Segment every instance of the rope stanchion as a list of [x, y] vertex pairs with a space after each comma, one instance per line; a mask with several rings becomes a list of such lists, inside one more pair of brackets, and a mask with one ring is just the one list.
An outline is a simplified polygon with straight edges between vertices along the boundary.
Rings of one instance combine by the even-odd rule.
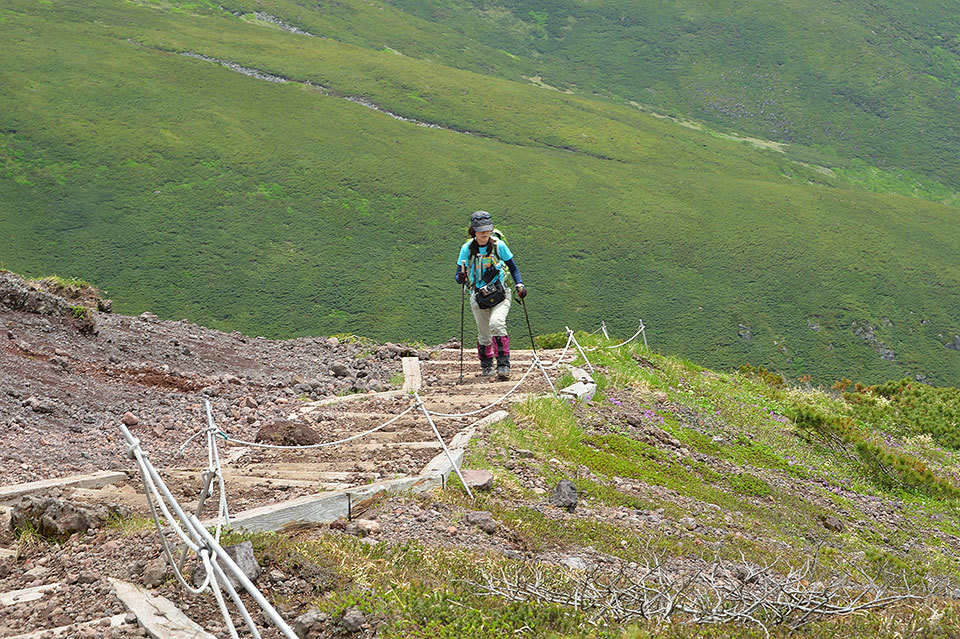
[[[236, 565], [219, 544], [219, 528], [216, 539], [206, 530], [196, 515], [187, 516], [141, 448], [139, 440], [132, 435], [125, 425], [119, 424], [129, 451], [137, 463], [164, 552], [177, 578], [187, 591], [197, 595], [209, 589], [215, 598], [231, 637], [235, 639], [238, 635], [220, 588], [221, 581], [240, 611], [254, 638], [258, 639], [260, 635], [251, 617], [236, 592], [229, 583], [226, 572], [235, 578], [259, 605], [264, 613], [288, 639], [297, 639], [296, 635], [270, 604]], [[173, 531], [190, 550], [197, 554], [207, 572], [201, 588], [194, 588], [188, 583], [174, 559], [169, 544], [164, 536], [157, 505]], [[208, 458], [221, 476], [218, 456], [215, 450], [208, 450]], [[214, 441], [212, 415], [207, 428], [210, 439]], [[218, 561], [226, 565], [226, 571], [218, 565]], [[221, 501], [225, 506], [225, 493]]]
[[415, 392], [415, 397], [429, 424], [433, 430], [443, 449], [449, 462], [459, 478], [467, 492], [468, 496], [473, 499], [472, 492], [464, 479], [458, 466], [454, 460], [448, 448], [431, 417], [430, 412], [426, 410], [421, 399], [419, 398], [419, 394]]
[[571, 338], [574, 344], [582, 357], [589, 368], [591, 373], [595, 370], [593, 366], [587, 357], [586, 353], [582, 347], [576, 339], [573, 331], [569, 327], [565, 327], [569, 337]]

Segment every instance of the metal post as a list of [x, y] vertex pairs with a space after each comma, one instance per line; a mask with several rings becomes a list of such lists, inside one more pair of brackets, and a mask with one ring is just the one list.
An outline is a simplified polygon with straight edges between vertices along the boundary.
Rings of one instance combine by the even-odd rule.
[[601, 330], [603, 334], [606, 339], [610, 339], [605, 325], [605, 321], [601, 321]]
[[594, 372], [594, 368], [587, 357], [586, 354], [581, 346], [574, 336], [573, 331], [569, 327], [565, 327], [569, 337], [573, 340], [573, 342], [576, 346], [580, 354], [589, 368], [591, 372]]
[[536, 364], [544, 375], [547, 382], [554, 396], [556, 396], [557, 392], [553, 384], [538, 355], [535, 354], [534, 356]]
[[473, 499], [472, 491], [466, 483], [446, 444], [435, 425], [429, 413], [426, 409], [418, 393], [415, 393], [415, 398], [438, 439], [448, 459], [467, 492], [469, 497]]
[[192, 527], [201, 537], [206, 547], [215, 553], [217, 559], [222, 563], [224, 568], [230, 572], [257, 603], [278, 629], [289, 639], [298, 639], [298, 637], [272, 606], [220, 545], [216, 541], [210, 533], [205, 529], [194, 515], [190, 520]]
[[[203, 473], [203, 487], [198, 501], [198, 505], [195, 512], [195, 516], [199, 516], [205, 501], [210, 491], [212, 480], [216, 473], [212, 470], [208, 470]], [[182, 571], [183, 566], [189, 549], [184, 547], [177, 565], [177, 569]]]
[[640, 320], [640, 325], [639, 329], [643, 338], [645, 349], [649, 350], [649, 349], [645, 332], [645, 327], [642, 320]]

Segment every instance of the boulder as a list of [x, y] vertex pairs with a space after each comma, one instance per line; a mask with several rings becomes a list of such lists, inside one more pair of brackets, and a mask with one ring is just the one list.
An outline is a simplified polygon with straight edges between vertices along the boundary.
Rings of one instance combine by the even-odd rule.
[[960, 351], [960, 335], [955, 335], [952, 341], [945, 344], [946, 348], [953, 350]]
[[258, 432], [254, 441], [279, 445], [312, 445], [322, 441], [318, 433], [305, 424], [283, 420], [278, 420], [262, 426]]
[[562, 479], [555, 487], [549, 499], [549, 503], [568, 512], [573, 512], [578, 504], [578, 493], [576, 487], [573, 482], [567, 479]]
[[10, 522], [11, 531], [32, 526], [42, 536], [63, 540], [75, 533], [81, 533], [93, 528], [97, 528], [112, 516], [124, 517], [130, 515], [130, 510], [117, 504], [107, 503], [92, 507], [77, 502], [60, 499], [25, 496], [11, 509]]

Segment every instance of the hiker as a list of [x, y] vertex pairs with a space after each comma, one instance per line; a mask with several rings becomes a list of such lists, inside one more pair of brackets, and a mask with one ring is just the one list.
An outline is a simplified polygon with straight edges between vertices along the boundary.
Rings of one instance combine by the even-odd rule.
[[492, 377], [494, 373], [493, 358], [497, 359], [496, 373], [501, 380], [509, 379], [510, 369], [509, 356], [510, 352], [506, 321], [512, 299], [505, 283], [507, 268], [516, 286], [516, 294], [521, 300], [527, 295], [512, 253], [498, 231], [494, 229], [490, 213], [476, 210], [471, 216], [468, 232], [472, 239], [461, 246], [458, 261], [456, 281], [469, 287], [471, 292], [470, 303], [477, 325], [478, 333], [477, 349], [483, 377]]

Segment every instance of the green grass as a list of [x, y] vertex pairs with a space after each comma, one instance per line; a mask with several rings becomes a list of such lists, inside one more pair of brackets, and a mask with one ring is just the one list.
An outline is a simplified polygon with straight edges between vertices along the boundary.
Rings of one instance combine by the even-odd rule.
[[[355, 537], [322, 533], [310, 538], [272, 533], [225, 533], [224, 544], [250, 538], [263, 569], [310, 576], [313, 591], [294, 600], [273, 595], [275, 602], [294, 614], [317, 606], [336, 622], [348, 607], [360, 607], [381, 637], [488, 638], [525, 634], [556, 638], [620, 638], [766, 637], [754, 623], [692, 626], [679, 614], [670, 623], [597, 621], [587, 611], [550, 603], [518, 602], [483, 595], [474, 584], [486, 574], [518, 574], [541, 569], [543, 583], [562, 588], [571, 574], [563, 568], [536, 560], [597, 552], [631, 562], [650, 558], [764, 563], [778, 561], [781, 570], [814, 560], [810, 581], [834, 576], [840, 566], [850, 566], [854, 583], [877, 582], [892, 590], [960, 576], [954, 547], [960, 503], [956, 497], [898, 485], [869, 472], [852, 439], [828, 446], [806, 434], [810, 426], [783, 417], [791, 406], [815, 407], [826, 421], [851, 420], [863, 437], [875, 442], [880, 435], [889, 453], [903, 448], [925, 464], [937, 463], [940, 479], [960, 468], [960, 451], [935, 447], [929, 434], [900, 439], [888, 433], [878, 410], [894, 410], [892, 402], [877, 404], [869, 416], [860, 413], [858, 394], [802, 389], [753, 371], [720, 374], [680, 358], [661, 356], [636, 345], [594, 353], [595, 365], [608, 381], [604, 400], [574, 404], [549, 398], [528, 400], [513, 406], [511, 417], [490, 426], [468, 449], [466, 466], [493, 470], [495, 491], [470, 497], [454, 480], [443, 492], [395, 498], [442, 512], [451, 524], [462, 525], [464, 510], [489, 511], [500, 527], [496, 543], [507, 543], [526, 554], [520, 560], [475, 545], [431, 544], [412, 538], [368, 545]], [[960, 629], [960, 612], [952, 599], [933, 599], [814, 622], [799, 629], [770, 624], [770, 637], [816, 639], [842, 635], [858, 639], [915, 636], [947, 639]], [[550, 486], [568, 476], [580, 490], [580, 504], [572, 514], [546, 505], [524, 478], [532, 475]], [[628, 521], [656, 509], [673, 522], [694, 515], [700, 525], [691, 532], [668, 523], [640, 527]], [[658, 430], [679, 438], [689, 453], [677, 456], [674, 443], [649, 444], [636, 437]], [[881, 499], [904, 518], [893, 525], [872, 515], [868, 507], [872, 499]], [[827, 532], [818, 521], [825, 515], [838, 515], [847, 525], [843, 533]], [[916, 417], [910, 432], [936, 431], [935, 417]], [[388, 501], [376, 516], [387, 527], [401, 504]], [[611, 342], [583, 335], [587, 347]], [[881, 387], [887, 395], [900, 387], [892, 384]]]
[[[960, 279], [953, 226], [957, 208], [899, 195], [868, 193], [798, 162], [822, 163], [817, 157], [769, 151], [678, 125], [585, 89], [575, 95], [543, 90], [522, 80], [540, 73], [539, 64], [505, 41], [485, 44], [389, 6], [348, 1], [318, 9], [280, 1], [228, 7], [246, 15], [259, 7], [322, 38], [311, 38], [244, 21], [208, 3], [129, 3], [107, 0], [62, 7], [15, 0], [5, 6], [0, 31], [4, 41], [0, 127], [0, 249], [7, 267], [32, 276], [52, 272], [81, 277], [109, 290], [119, 313], [143, 312], [269, 337], [349, 333], [380, 339], [439, 342], [457, 334], [458, 291], [449, 269], [470, 211], [486, 207], [506, 232], [531, 293], [527, 300], [534, 332], [594, 327], [606, 319], [612, 330], [629, 334], [642, 317], [652, 345], [716, 368], [760, 363], [793, 379], [807, 374], [822, 382], [849, 376], [870, 384], [920, 373], [934, 384], [950, 384], [960, 373], [960, 356], [942, 345], [960, 331]], [[260, 81], [178, 53], [195, 52], [295, 79], [286, 85]], [[361, 96], [397, 114], [472, 134], [417, 127], [336, 96]], [[515, 336], [526, 330], [517, 308], [508, 325]], [[874, 327], [874, 343], [854, 333], [866, 322]], [[741, 322], [752, 328], [749, 342], [736, 336]], [[879, 357], [879, 346], [894, 350], [894, 363]]]

